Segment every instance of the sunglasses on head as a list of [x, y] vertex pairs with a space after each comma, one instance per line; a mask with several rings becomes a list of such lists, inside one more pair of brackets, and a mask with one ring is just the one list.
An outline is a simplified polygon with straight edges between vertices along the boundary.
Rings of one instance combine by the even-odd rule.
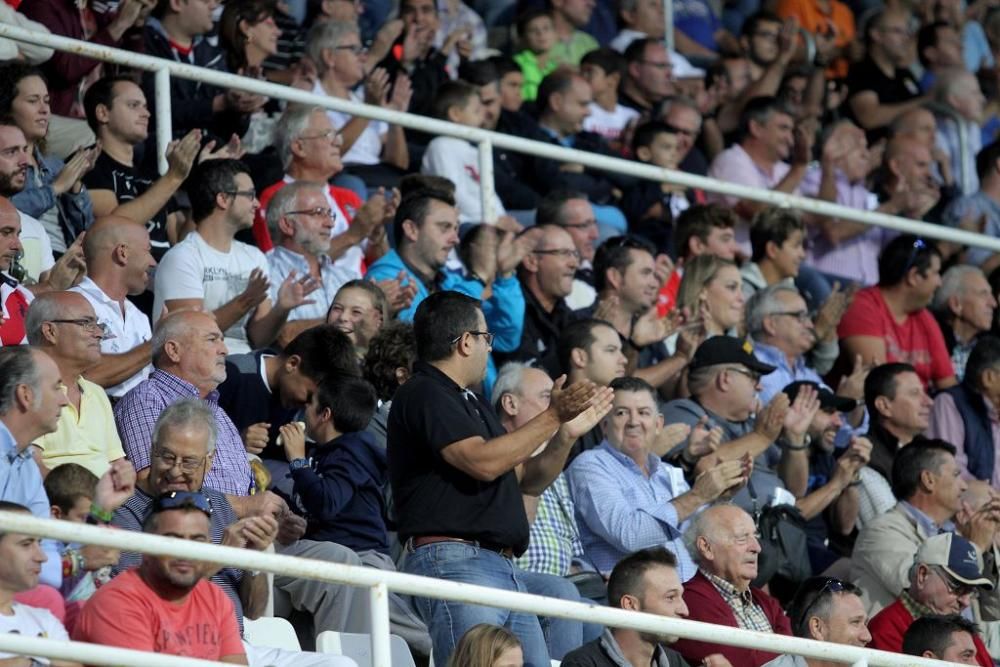
[[198, 492], [180, 491], [173, 491], [162, 495], [155, 499], [153, 506], [152, 513], [157, 513], [170, 510], [183, 509], [194, 509], [202, 512], [210, 517], [212, 513], [212, 505], [210, 499], [203, 494]]

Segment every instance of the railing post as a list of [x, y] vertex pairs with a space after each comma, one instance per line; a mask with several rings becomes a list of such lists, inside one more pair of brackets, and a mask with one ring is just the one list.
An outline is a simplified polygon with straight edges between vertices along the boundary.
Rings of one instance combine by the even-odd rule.
[[379, 582], [371, 587], [369, 591], [370, 599], [372, 648], [372, 667], [392, 667], [390, 635], [389, 596], [387, 585], [383, 582]]
[[497, 212], [494, 205], [495, 197], [495, 187], [492, 142], [488, 139], [484, 139], [478, 144], [479, 154], [479, 178], [481, 193], [483, 223], [494, 225], [497, 221]]
[[664, 40], [666, 47], [669, 51], [674, 51], [674, 36], [673, 32], [674, 28], [673, 7], [673, 0], [663, 0], [664, 6], [665, 29]]
[[165, 66], [155, 70], [155, 105], [158, 169], [161, 176], [167, 172], [168, 164], [166, 157], [167, 148], [172, 139], [172, 122], [171, 99], [170, 72]]

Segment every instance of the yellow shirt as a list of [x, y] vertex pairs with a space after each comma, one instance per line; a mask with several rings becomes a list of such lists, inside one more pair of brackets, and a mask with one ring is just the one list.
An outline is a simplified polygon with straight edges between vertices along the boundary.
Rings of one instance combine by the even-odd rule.
[[77, 382], [81, 392], [80, 410], [79, 415], [72, 404], [65, 406], [62, 410], [56, 431], [40, 438], [33, 443], [41, 449], [44, 465], [50, 469], [66, 463], [78, 463], [100, 477], [108, 469], [110, 462], [125, 456], [116, 427], [111, 405], [103, 388], [81, 377]]

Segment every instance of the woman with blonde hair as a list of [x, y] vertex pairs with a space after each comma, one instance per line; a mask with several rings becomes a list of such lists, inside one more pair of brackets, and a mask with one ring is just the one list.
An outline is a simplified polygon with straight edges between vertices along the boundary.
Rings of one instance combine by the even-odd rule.
[[706, 338], [733, 332], [743, 325], [745, 301], [742, 291], [742, 280], [739, 270], [734, 262], [719, 258], [715, 255], [705, 254], [697, 256], [685, 263], [683, 279], [680, 284], [677, 297], [677, 309], [686, 309], [690, 318], [701, 318], [705, 326]]
[[520, 642], [516, 636], [503, 627], [489, 624], [478, 624], [469, 629], [459, 640], [447, 663], [447, 667], [523, 667], [523, 655]]

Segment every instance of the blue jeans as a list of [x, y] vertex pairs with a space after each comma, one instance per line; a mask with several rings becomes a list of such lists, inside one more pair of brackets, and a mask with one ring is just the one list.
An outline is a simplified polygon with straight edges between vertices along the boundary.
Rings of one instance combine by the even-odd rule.
[[[559, 578], [527, 573], [514, 566], [512, 561], [495, 552], [460, 542], [441, 542], [420, 547], [406, 554], [402, 570], [411, 574], [520, 592], [542, 594], [558, 593], [565, 589], [550, 580], [563, 581]], [[498, 608], [478, 606], [453, 601], [416, 597], [414, 601], [415, 609], [429, 629], [432, 641], [435, 664], [445, 665], [457, 642], [468, 629], [480, 623], [500, 625], [514, 633], [521, 640], [525, 667], [549, 667], [550, 656], [541, 622], [535, 615]], [[557, 650], [565, 652], [582, 645], [582, 631], [580, 622], [552, 619], [546, 624]]]

